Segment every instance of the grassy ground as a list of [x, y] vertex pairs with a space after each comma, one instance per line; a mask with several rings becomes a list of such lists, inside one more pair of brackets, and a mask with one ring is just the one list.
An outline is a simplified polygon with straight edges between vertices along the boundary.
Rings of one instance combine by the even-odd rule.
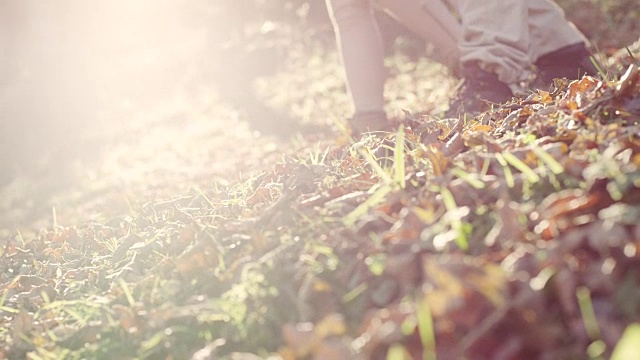
[[[539, 92], [477, 118], [454, 123], [431, 117], [409, 119], [399, 132], [355, 142], [339, 130], [349, 110], [335, 53], [317, 49], [293, 52], [286, 71], [256, 83], [265, 101], [283, 106], [310, 129], [284, 138], [257, 135], [209, 88], [177, 94], [152, 110], [131, 108], [120, 114], [127, 120], [101, 133], [100, 155], [79, 159], [18, 177], [1, 189], [0, 358], [66, 359], [252, 359], [256, 358], [315, 359], [503, 358], [626, 359], [622, 351], [637, 351], [640, 311], [638, 283], [640, 149], [638, 138], [640, 80], [637, 69], [624, 79], [615, 66], [609, 80], [586, 79], [573, 85], [560, 84], [557, 93]], [[454, 82], [439, 65], [396, 55], [389, 58], [388, 113], [401, 117], [402, 111], [439, 113]], [[621, 54], [614, 63], [631, 62]]]

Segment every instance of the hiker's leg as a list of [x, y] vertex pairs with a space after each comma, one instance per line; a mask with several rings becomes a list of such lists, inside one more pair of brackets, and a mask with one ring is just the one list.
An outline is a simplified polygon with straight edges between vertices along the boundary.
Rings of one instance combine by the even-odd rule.
[[529, 26], [531, 42], [530, 51], [530, 56], [535, 62], [541, 82], [541, 86], [550, 86], [555, 78], [580, 79], [584, 74], [597, 75], [598, 71], [591, 58], [592, 54], [587, 47], [588, 41], [573, 24], [567, 21], [561, 8], [549, 0], [529, 0]]
[[463, 64], [477, 63], [480, 68], [490, 73], [495, 73], [500, 81], [506, 84], [515, 84], [527, 77], [531, 63], [529, 52], [528, 5], [528, 0], [484, 0], [480, 2], [476, 0], [453, 0], [452, 3], [456, 4], [462, 20], [463, 34], [460, 46], [461, 60]]
[[336, 34], [338, 46], [343, 64], [345, 68], [348, 87], [355, 109], [356, 113], [367, 113], [382, 112], [384, 105], [383, 91], [386, 74], [383, 62], [384, 53], [379, 31], [368, 0], [327, 0], [327, 5]]
[[557, 5], [547, 0], [528, 0], [528, 21], [531, 47], [529, 48], [530, 58], [535, 61], [541, 56], [570, 45], [581, 43], [587, 44], [587, 40], [581, 32], [571, 23], [566, 20], [563, 10]]
[[457, 117], [466, 114], [475, 115], [490, 108], [490, 104], [507, 102], [512, 96], [512, 90], [524, 79], [528, 77], [531, 64], [528, 52], [529, 46], [529, 34], [527, 22], [527, 0], [449, 0], [457, 9], [462, 21], [462, 39], [459, 46], [461, 55], [462, 72], [464, 82], [451, 102], [445, 117]]
[[458, 45], [462, 36], [462, 28], [460, 23], [450, 12], [441, 0], [378, 0], [377, 5], [424, 40], [434, 46], [434, 58], [450, 68], [455, 69], [459, 66], [460, 55]]

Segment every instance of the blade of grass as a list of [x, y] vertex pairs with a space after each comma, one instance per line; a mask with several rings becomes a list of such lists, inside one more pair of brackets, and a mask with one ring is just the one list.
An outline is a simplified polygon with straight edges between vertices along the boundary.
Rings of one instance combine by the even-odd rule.
[[432, 208], [427, 209], [416, 206], [411, 209], [414, 214], [422, 221], [426, 224], [432, 224], [435, 220], [435, 212]]
[[628, 325], [615, 347], [611, 356], [611, 360], [621, 360], [632, 359], [640, 353], [640, 323], [633, 323]]
[[3, 311], [11, 313], [16, 314], [20, 312], [18, 309], [11, 308], [6, 306], [0, 306], [0, 311]]
[[318, 164], [324, 164], [328, 155], [330, 151], [330, 146], [327, 146], [324, 151], [320, 160], [320, 163]]
[[119, 280], [119, 284], [123, 291], [128, 302], [129, 302], [130, 306], [134, 306], [136, 302], [127, 283], [121, 278]]
[[194, 189], [206, 202], [210, 205], [212, 209], [214, 209], [216, 208], [212, 201], [204, 193], [200, 188], [196, 186]]
[[394, 344], [388, 349], [387, 353], [386, 360], [410, 360], [411, 358], [404, 346], [400, 344]]
[[57, 215], [55, 207], [52, 207], [52, 211], [53, 227], [54, 229], [58, 229]]
[[507, 162], [514, 167], [520, 171], [526, 178], [528, 182], [532, 183], [536, 183], [540, 181], [540, 177], [527, 165], [521, 160], [511, 153], [505, 151], [502, 155]]
[[376, 276], [381, 276], [386, 268], [387, 262], [387, 255], [383, 253], [378, 253], [380, 254], [375, 254], [370, 256], [365, 259], [365, 263], [368, 267], [369, 271]]
[[595, 56], [590, 56], [589, 59], [592, 64], [596, 69], [598, 73], [602, 78], [602, 79], [606, 79], [608, 78], [608, 74], [607, 73], [602, 67], [600, 63], [596, 60]]
[[515, 185], [515, 180], [510, 168], [507, 162], [501, 153], [496, 153], [496, 158], [502, 167], [503, 169], [506, 183], [509, 188], [513, 188]]
[[85, 299], [81, 300], [56, 300], [49, 303], [41, 307], [38, 311], [58, 309], [68, 306], [85, 305], [91, 307], [100, 307], [104, 305], [102, 304], [96, 303], [96, 301], [92, 299]]
[[627, 52], [633, 61], [636, 66], [640, 66], [640, 62], [639, 62], [631, 51], [627, 45], [625, 48]]
[[19, 229], [18, 231], [17, 229], [17, 236], [20, 241], [23, 248], [24, 248], [26, 244], [22, 234]]
[[433, 175], [438, 176], [443, 175], [448, 163], [447, 159], [445, 158], [439, 150], [432, 145], [427, 146], [429, 147], [424, 147], [424, 153], [426, 158], [430, 161]]
[[592, 343], [588, 345], [586, 352], [590, 360], [604, 360], [603, 355], [605, 354], [607, 346], [605, 342], [602, 340], [597, 340], [592, 342]]
[[361, 283], [361, 284], [357, 286], [346, 294], [342, 296], [342, 301], [344, 304], [348, 303], [352, 301], [365, 292], [368, 288], [368, 287], [367, 283]]
[[319, 149], [318, 149], [314, 151], [310, 150], [307, 153], [312, 165], [323, 165], [330, 150], [330, 146], [327, 146], [323, 152]]
[[[18, 313], [19, 311], [15, 309], [8, 307], [4, 306], [4, 304], [8, 295], [9, 291], [7, 289], [0, 298], [0, 310], [1, 310], [13, 313]], [[4, 288], [9, 289], [10, 289], [14, 287], [20, 280], [21, 276], [17, 276]]]
[[51, 300], [47, 292], [45, 291], [41, 291], [40, 294], [45, 304], [47, 304], [51, 303]]
[[481, 168], [480, 175], [482, 176], [486, 176], [488, 172], [490, 165], [490, 161], [486, 159], [485, 159], [483, 163], [482, 170]]
[[585, 328], [585, 329], [591, 340], [600, 340], [600, 332], [597, 321], [594, 309], [592, 304], [590, 292], [588, 288], [581, 286], [576, 291], [576, 295], [578, 302], [579, 307]]
[[216, 248], [218, 254], [219, 260], [219, 266], [222, 270], [226, 268], [226, 263], [224, 260], [224, 256], [227, 252], [224, 246], [212, 232], [207, 228], [203, 228], [202, 230], [204, 234], [206, 234], [209, 238]]
[[76, 320], [80, 326], [84, 326], [87, 324], [88, 320], [85, 316], [82, 315], [78, 312], [71, 308], [63, 308], [62, 311], [66, 313], [72, 318]]
[[396, 140], [394, 155], [395, 175], [396, 181], [400, 186], [403, 190], [406, 186], [406, 182], [405, 179], [406, 175], [405, 170], [405, 149], [404, 145], [405, 141], [404, 127], [400, 126], [397, 133]]
[[468, 183], [469, 184], [476, 189], [484, 189], [485, 187], [485, 183], [478, 179], [473, 176], [467, 172], [460, 168], [455, 168], [451, 170], [452, 174]]
[[423, 349], [423, 360], [436, 360], [436, 347], [434, 325], [432, 315], [426, 299], [424, 299], [417, 304], [418, 329]]
[[4, 306], [4, 302], [6, 301], [6, 296], [7, 298], [8, 291], [4, 291], [3, 295], [0, 298], [0, 308]]
[[537, 146], [532, 146], [532, 149], [534, 152], [551, 171], [556, 175], [560, 174], [564, 172], [564, 167], [554, 158], [547, 152], [542, 149], [541, 147]]
[[346, 226], [353, 226], [356, 220], [365, 214], [374, 206], [380, 203], [385, 197], [392, 189], [392, 187], [388, 185], [384, 185], [379, 188], [365, 201], [349, 213], [345, 217], [343, 221]]
[[[461, 250], [466, 251], [469, 247], [468, 240], [465, 232], [464, 225], [461, 219], [457, 217], [451, 218], [451, 225], [452, 229], [456, 232], [457, 236], [455, 241], [457, 245]], [[443, 202], [447, 211], [452, 212], [452, 213], [459, 209], [452, 194], [448, 188], [444, 187], [440, 187], [440, 193], [443, 199]]]
[[360, 155], [364, 157], [367, 162], [372, 168], [375, 173], [386, 183], [393, 183], [393, 179], [377, 162], [373, 156], [370, 152], [368, 148], [359, 147], [357, 150]]

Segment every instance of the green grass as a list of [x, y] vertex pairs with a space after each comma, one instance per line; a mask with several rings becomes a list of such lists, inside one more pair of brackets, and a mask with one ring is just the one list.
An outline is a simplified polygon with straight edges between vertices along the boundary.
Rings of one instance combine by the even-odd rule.
[[[467, 119], [461, 129], [462, 151], [451, 155], [442, 140], [425, 146], [416, 127], [400, 127], [396, 132], [367, 137], [355, 144], [343, 133], [299, 135], [289, 142], [254, 136], [245, 124], [227, 120], [228, 109], [217, 103], [206, 116], [193, 109], [173, 109], [192, 121], [193, 131], [183, 131], [184, 124], [159, 121], [132, 141], [109, 143], [102, 162], [85, 164], [77, 183], [44, 191], [36, 200], [29, 200], [32, 189], [45, 188], [47, 179], [28, 179], [8, 186], [2, 201], [17, 207], [2, 218], [26, 224], [1, 232], [0, 321], [0, 358], [61, 359], [147, 359], [190, 358], [194, 352], [214, 344], [219, 357], [232, 359], [248, 352], [264, 358], [307, 359], [332, 353], [335, 358], [437, 359], [456, 353], [471, 359], [485, 359], [510, 351], [518, 358], [621, 358], [635, 349], [639, 311], [631, 274], [636, 274], [639, 158], [636, 145], [626, 133], [635, 127], [633, 118], [614, 115], [622, 103], [612, 101], [607, 119], [594, 111], [589, 122], [564, 109], [560, 97], [551, 104], [533, 104], [530, 116], [511, 129], [508, 111], [497, 109], [487, 115], [492, 128], [482, 137], [473, 137], [475, 119]], [[331, 128], [348, 117], [349, 110], [335, 54], [314, 49], [291, 60], [292, 70], [262, 81], [264, 97], [279, 97], [302, 122]], [[387, 96], [390, 115], [399, 110], [440, 112], [452, 80], [438, 65], [422, 59], [412, 64], [399, 54], [387, 60], [392, 69]], [[585, 91], [585, 101], [596, 101], [607, 94]], [[432, 130], [452, 131], [446, 123], [437, 122]], [[620, 339], [609, 329], [627, 329]], [[612, 81], [602, 91], [616, 91]], [[562, 137], [571, 129], [576, 138]]]

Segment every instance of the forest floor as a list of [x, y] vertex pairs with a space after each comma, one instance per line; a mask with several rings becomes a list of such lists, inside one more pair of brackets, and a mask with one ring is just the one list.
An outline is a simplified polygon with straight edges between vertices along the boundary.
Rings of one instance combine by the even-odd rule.
[[176, 93], [153, 107], [126, 108], [113, 115], [114, 125], [99, 127], [100, 136], [88, 134], [82, 141], [99, 149], [95, 154], [63, 160], [20, 175], [0, 188], [0, 359], [256, 359], [518, 359], [626, 359], [639, 352], [640, 334], [640, 124], [640, 42], [629, 48], [635, 59], [613, 41], [611, 32], [597, 40], [607, 52], [608, 74], [571, 83], [559, 81], [554, 91], [534, 91], [472, 119], [439, 119], [455, 81], [439, 64], [398, 54], [389, 57], [388, 114], [403, 121], [397, 132], [352, 139], [343, 129], [349, 110], [336, 53], [318, 48], [293, 49], [283, 71], [257, 81], [263, 102], [285, 109], [304, 126], [291, 134], [276, 128], [277, 135], [256, 132], [214, 89], [201, 86]]

